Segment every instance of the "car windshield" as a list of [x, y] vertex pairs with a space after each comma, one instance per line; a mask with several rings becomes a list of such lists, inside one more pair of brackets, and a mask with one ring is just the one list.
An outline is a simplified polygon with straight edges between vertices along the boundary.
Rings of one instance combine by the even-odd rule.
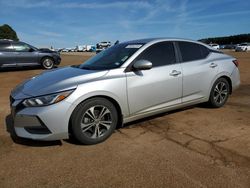
[[122, 43], [113, 46], [101, 52], [88, 60], [84, 63], [79, 66], [79, 68], [85, 69], [98, 70], [105, 70], [117, 68], [119, 67], [140, 48], [145, 44], [141, 44], [135, 43], [137, 44], [126, 43]]
[[241, 46], [247, 46], [247, 44], [246, 43], [242, 43], [242, 44], [239, 45]]

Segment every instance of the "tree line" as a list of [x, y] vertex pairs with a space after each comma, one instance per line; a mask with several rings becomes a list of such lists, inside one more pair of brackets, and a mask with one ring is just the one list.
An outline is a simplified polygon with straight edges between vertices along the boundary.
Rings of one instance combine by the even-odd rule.
[[0, 39], [10, 39], [15, 41], [19, 41], [19, 39], [16, 33], [8, 24], [3, 24], [5, 25], [0, 26]]
[[[245, 42], [250, 42], [250, 33], [248, 34], [244, 34], [236, 35], [221, 37], [208, 38], [200, 39], [199, 41], [209, 44], [212, 43], [216, 43], [221, 45], [230, 44], [239, 44]], [[7, 24], [3, 24], [5, 25], [0, 26], [0, 39], [10, 39], [15, 41], [19, 41], [19, 39], [14, 29], [10, 28], [12, 27]]]
[[199, 41], [203, 42], [207, 44], [212, 43], [221, 44], [219, 45], [232, 44], [239, 44], [245, 42], [250, 42], [250, 33], [248, 34], [243, 34], [230, 36], [220, 37], [208, 38], [200, 39]]

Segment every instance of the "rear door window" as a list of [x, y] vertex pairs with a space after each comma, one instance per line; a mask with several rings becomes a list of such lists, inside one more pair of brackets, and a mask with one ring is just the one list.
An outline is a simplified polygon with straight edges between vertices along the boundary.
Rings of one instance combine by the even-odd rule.
[[209, 53], [209, 49], [206, 47], [202, 45], [196, 43], [188, 42], [178, 42], [182, 57], [182, 61], [185, 62], [198, 60], [203, 59], [207, 57]]
[[0, 52], [12, 52], [13, 51], [13, 47], [11, 46], [10, 42], [0, 42]]
[[176, 63], [176, 59], [174, 47], [173, 42], [161, 42], [159, 43], [153, 44], [153, 45], [149, 47], [140, 54], [136, 59], [136, 61], [139, 60], [146, 60], [150, 61], [153, 65], [153, 67], [163, 66]]

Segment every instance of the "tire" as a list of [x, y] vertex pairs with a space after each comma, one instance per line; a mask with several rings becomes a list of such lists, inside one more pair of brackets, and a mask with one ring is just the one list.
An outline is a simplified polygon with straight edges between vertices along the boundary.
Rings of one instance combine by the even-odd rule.
[[118, 114], [116, 109], [114, 105], [108, 100], [104, 98], [93, 98], [83, 102], [77, 106], [73, 113], [71, 117], [71, 131], [74, 138], [82, 144], [87, 145], [97, 144], [104, 141], [111, 136], [117, 125], [118, 121]]
[[42, 59], [41, 64], [44, 69], [52, 69], [54, 66], [54, 60], [53, 59], [49, 57], [46, 57]]
[[230, 87], [228, 81], [224, 78], [220, 78], [216, 80], [211, 90], [208, 104], [209, 103], [211, 107], [216, 108], [222, 107], [226, 102], [229, 96], [230, 92]]

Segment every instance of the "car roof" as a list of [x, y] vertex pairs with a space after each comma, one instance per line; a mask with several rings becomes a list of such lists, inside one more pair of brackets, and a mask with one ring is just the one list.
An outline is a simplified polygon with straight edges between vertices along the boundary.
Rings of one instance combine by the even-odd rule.
[[3, 44], [10, 44], [12, 41], [13, 40], [5, 39], [0, 39], [0, 43]]
[[0, 42], [7, 41], [9, 42], [14, 40], [9, 39], [0, 39]]
[[197, 43], [205, 45], [207, 44], [201, 42], [189, 39], [179, 38], [173, 38], [169, 37], [167, 38], [147, 38], [135, 40], [133, 40], [125, 42], [126, 43], [144, 43], [142, 44], [150, 43], [165, 41], [181, 41], [190, 42]]
[[171, 41], [175, 41], [190, 42], [202, 45], [212, 50], [213, 50], [215, 49], [211, 46], [209, 46], [209, 45], [199, 41], [196, 41], [191, 39], [177, 38], [173, 38], [170, 37], [166, 38], [149, 38], [134, 40], [129, 41], [125, 42], [122, 43], [129, 44], [137, 44], [135, 43], [144, 44], [150, 44], [148, 45], [153, 44], [158, 42]]
[[178, 38], [168, 37], [164, 37], [166, 38], [149, 38], [134, 40], [128, 41], [123, 43], [128, 44], [134, 44], [138, 43], [140, 44], [149, 45], [149, 46], [151, 45], [159, 42], [172, 41], [189, 42], [198, 44], [204, 46], [212, 51], [216, 51], [220, 52], [219, 51], [215, 49], [211, 46], [208, 45], [208, 44], [198, 41], [190, 39]]
[[16, 41], [9, 39], [0, 39], [0, 43], [5, 43], [18, 44], [25, 44], [23, 43], [27, 44], [24, 42], [20, 41]]

